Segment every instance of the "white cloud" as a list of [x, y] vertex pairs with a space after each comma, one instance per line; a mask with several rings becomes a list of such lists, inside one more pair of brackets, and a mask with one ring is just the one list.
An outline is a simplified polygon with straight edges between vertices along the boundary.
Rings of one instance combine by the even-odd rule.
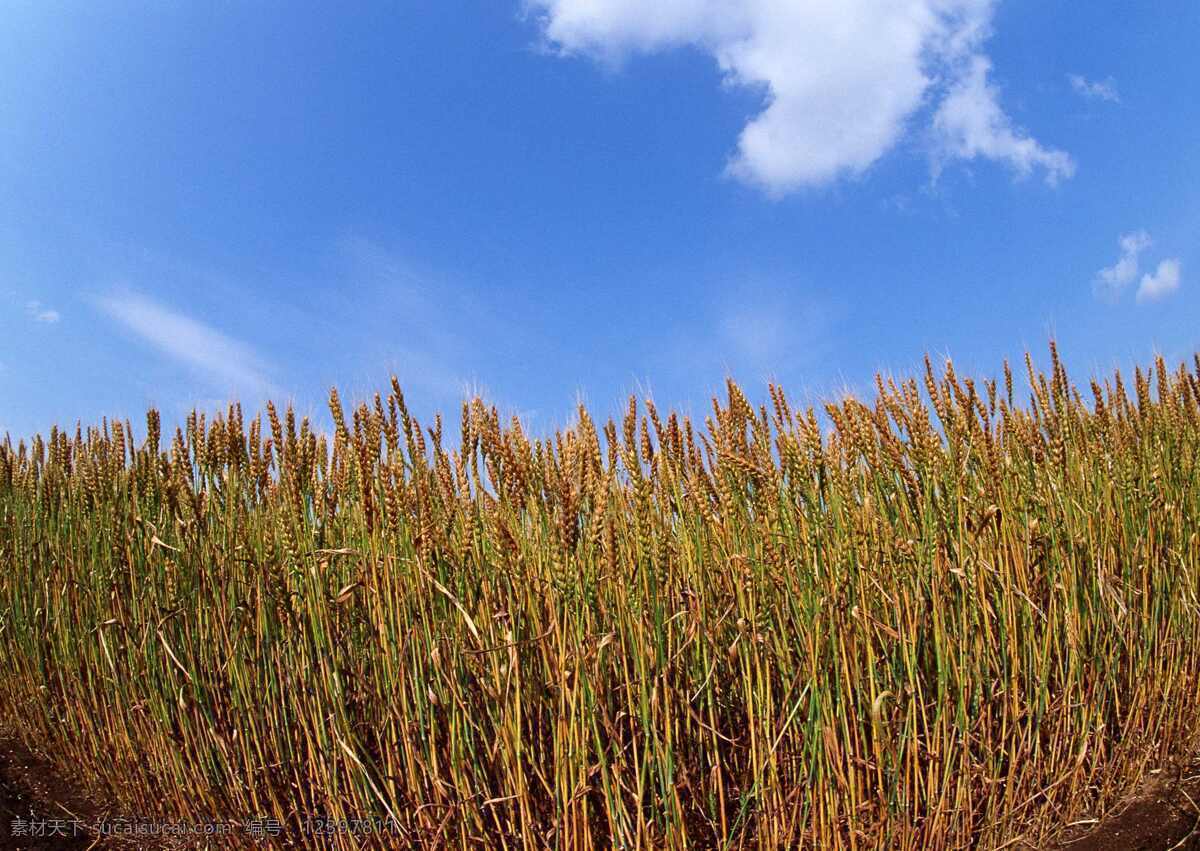
[[1181, 276], [1181, 262], [1176, 258], [1162, 260], [1153, 274], [1143, 275], [1137, 291], [1136, 298], [1139, 303], [1162, 298], [1178, 290]]
[[[1097, 274], [1094, 284], [1096, 294], [1108, 301], [1114, 301], [1126, 287], [1136, 279], [1140, 270], [1140, 256], [1153, 244], [1149, 235], [1144, 229], [1124, 234], [1119, 239], [1121, 255], [1114, 265], [1100, 270]], [[1176, 291], [1180, 287], [1181, 273], [1181, 261], [1175, 257], [1161, 260], [1153, 273], [1147, 273], [1142, 276], [1136, 294], [1136, 301], [1140, 303], [1160, 299]]]
[[1075, 170], [1074, 162], [1066, 152], [1048, 149], [1013, 126], [997, 102], [997, 89], [987, 81], [991, 63], [985, 56], [977, 55], [971, 58], [969, 71], [952, 87], [935, 114], [934, 125], [947, 151], [954, 156], [970, 159], [980, 156], [1006, 162], [1022, 176], [1028, 175], [1036, 166], [1044, 169], [1046, 182], [1054, 186], [1060, 179], [1072, 177]]
[[27, 314], [36, 321], [47, 324], [53, 324], [59, 322], [61, 318], [60, 313], [56, 310], [44, 306], [38, 301], [35, 300], [27, 302], [26, 307]]
[[1074, 167], [1066, 153], [1049, 150], [1012, 128], [986, 78], [990, 65], [981, 51], [996, 0], [695, 0], [524, 0], [536, 15], [548, 42], [563, 54], [584, 54], [615, 64], [630, 54], [692, 45], [712, 55], [729, 83], [763, 89], [766, 107], [745, 125], [728, 169], [731, 174], [776, 195], [862, 173], [899, 142], [915, 115], [937, 98], [944, 98], [935, 130], [942, 138], [940, 154], [967, 157], [983, 156], [1007, 161], [1023, 173], [1040, 166], [1051, 183], [1072, 173]]
[[1095, 281], [1095, 290], [1097, 295], [1108, 300], [1113, 300], [1130, 283], [1136, 278], [1139, 270], [1139, 260], [1141, 253], [1151, 246], [1152, 240], [1146, 231], [1140, 230], [1122, 235], [1119, 239], [1121, 254], [1116, 263], [1099, 271]]
[[165, 354], [196, 369], [225, 390], [232, 392], [252, 392], [258, 394], [279, 395], [265, 375], [265, 370], [258, 356], [252, 348], [196, 320], [162, 306], [138, 294], [122, 293], [98, 299], [99, 307], [111, 317]]
[[1119, 104], [1120, 99], [1115, 82], [1111, 77], [1103, 81], [1090, 81], [1080, 74], [1069, 74], [1068, 79], [1073, 89], [1079, 94], [1088, 99], [1098, 99]]

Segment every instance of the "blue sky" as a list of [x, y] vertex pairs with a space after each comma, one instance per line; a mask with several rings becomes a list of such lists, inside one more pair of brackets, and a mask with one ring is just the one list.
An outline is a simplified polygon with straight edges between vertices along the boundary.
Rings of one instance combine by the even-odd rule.
[[269, 395], [320, 416], [331, 383], [352, 399], [383, 388], [395, 372], [419, 411], [453, 410], [475, 390], [542, 430], [568, 420], [578, 398], [609, 414], [631, 390], [698, 412], [730, 373], [759, 398], [774, 378], [802, 401], [870, 387], [875, 371], [914, 374], [926, 350], [984, 375], [1055, 335], [1078, 379], [1155, 354], [1188, 359], [1198, 346], [1200, 195], [1199, 5], [1191, 0], [1050, 4], [1019, 0], [662, 0], [507, 0], [345, 4], [65, 2], [5, 3], [0, 30], [0, 429], [17, 435], [159, 407], [168, 419], [236, 397], [253, 406]]

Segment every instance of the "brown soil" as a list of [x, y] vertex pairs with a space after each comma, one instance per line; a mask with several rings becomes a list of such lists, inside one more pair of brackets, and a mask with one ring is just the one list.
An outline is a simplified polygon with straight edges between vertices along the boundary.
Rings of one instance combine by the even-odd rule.
[[1114, 812], [1098, 823], [1068, 828], [1064, 839], [1052, 847], [1053, 851], [1176, 851], [1200, 851], [1200, 760], [1188, 765], [1170, 768], [1150, 775], [1139, 790]]
[[[84, 826], [99, 823], [108, 813], [84, 797], [77, 786], [62, 777], [49, 763], [12, 738], [0, 739], [0, 850], [85, 849], [130, 845], [115, 838], [102, 842]], [[1137, 792], [1120, 809], [1099, 822], [1080, 822], [1066, 828], [1063, 839], [1046, 851], [1200, 851], [1200, 760], [1187, 766], [1165, 770], [1151, 775]]]
[[95, 841], [81, 825], [97, 823], [101, 813], [80, 795], [75, 787], [63, 780], [47, 761], [37, 756], [14, 739], [0, 739], [0, 849], [85, 849], [93, 847]]

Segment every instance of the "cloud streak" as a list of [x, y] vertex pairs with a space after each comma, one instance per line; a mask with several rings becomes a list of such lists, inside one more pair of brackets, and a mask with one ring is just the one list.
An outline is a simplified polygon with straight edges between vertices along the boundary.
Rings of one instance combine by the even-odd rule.
[[28, 302], [26, 306], [26, 312], [31, 318], [40, 323], [47, 324], [54, 324], [59, 322], [61, 318], [60, 314], [57, 310], [44, 306], [40, 301], [34, 300]]
[[197, 320], [163, 306], [143, 296], [132, 293], [120, 293], [98, 299], [98, 305], [103, 312], [163, 354], [201, 373], [207, 380], [229, 392], [251, 392], [264, 395], [278, 395], [266, 374], [266, 368], [253, 348]]
[[1120, 98], [1115, 82], [1111, 77], [1103, 81], [1090, 81], [1080, 74], [1069, 74], [1068, 79], [1072, 88], [1075, 92], [1088, 99], [1096, 99], [1114, 103], [1120, 103]]
[[497, 338], [497, 328], [504, 326], [504, 305], [493, 302], [452, 274], [424, 265], [402, 249], [349, 232], [338, 240], [335, 247], [345, 282], [342, 292], [354, 292], [354, 298], [331, 307], [349, 323], [362, 325], [363, 303], [370, 305], [367, 324], [378, 343], [374, 352], [384, 360], [384, 367], [396, 375], [406, 390], [413, 389], [443, 404], [456, 404], [466, 396], [473, 395], [472, 386], [493, 370], [495, 354], [484, 354], [504, 348], [504, 341]]
[[743, 127], [727, 173], [775, 196], [861, 174], [902, 140], [917, 114], [938, 103], [933, 128], [939, 157], [987, 158], [1006, 162], [1022, 174], [1041, 168], [1050, 184], [1072, 175], [1075, 166], [1066, 153], [1046, 148], [1011, 124], [988, 77], [991, 66], [983, 52], [996, 0], [816, 0], [804, 3], [767, 0], [525, 0], [550, 46], [562, 55], [586, 55], [614, 65], [629, 55], [692, 46], [714, 57], [727, 82], [764, 92], [764, 108]]

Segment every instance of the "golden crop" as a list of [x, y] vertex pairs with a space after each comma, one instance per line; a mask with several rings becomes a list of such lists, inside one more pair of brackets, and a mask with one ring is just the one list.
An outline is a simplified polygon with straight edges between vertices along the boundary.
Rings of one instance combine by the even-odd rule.
[[[573, 426], [539, 440], [477, 399], [463, 405], [459, 435], [423, 427], [408, 413], [399, 387], [345, 413], [335, 391], [329, 438], [271, 406], [247, 425], [239, 405], [210, 420], [198, 413], [168, 438], [152, 410], [139, 447], [127, 422], [0, 446], [0, 725], [45, 751], [127, 811], [178, 819], [276, 817], [294, 844], [517, 848], [999, 848], [1022, 837], [1035, 845], [1078, 814], [1108, 807], [1151, 765], [1195, 749], [1200, 731], [1200, 483], [1200, 367], [1137, 371], [1131, 396], [1118, 376], [1081, 398], [1053, 351], [1049, 376], [1029, 370], [1032, 398], [1016, 400], [1011, 375], [981, 384], [927, 368], [924, 383], [877, 380], [877, 398], [794, 412], [779, 388], [757, 409], [734, 383], [701, 423], [632, 399], [623, 421], [597, 424], [582, 407]], [[304, 819], [394, 818], [390, 835], [306, 834]]]

